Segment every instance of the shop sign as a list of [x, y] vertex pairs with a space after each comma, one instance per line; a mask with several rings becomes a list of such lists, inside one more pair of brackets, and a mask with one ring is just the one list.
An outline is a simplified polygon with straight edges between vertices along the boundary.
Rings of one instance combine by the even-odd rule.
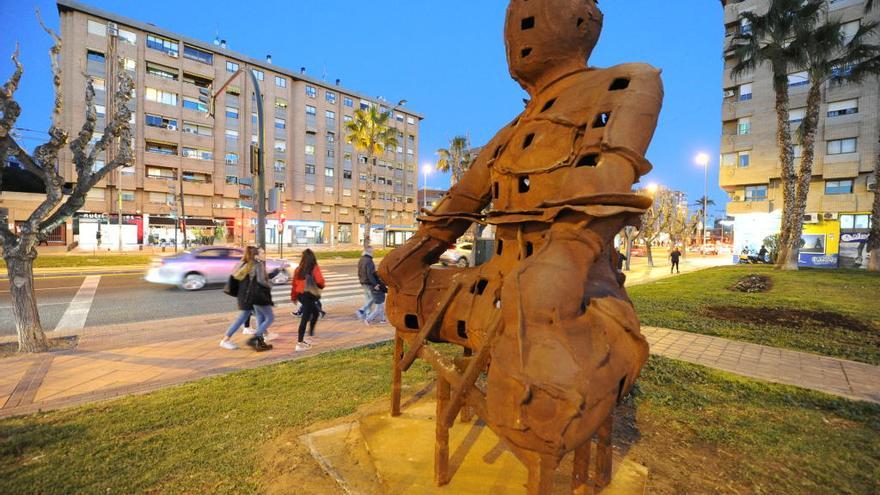
[[829, 254], [817, 255], [800, 253], [798, 262], [799, 266], [823, 268], [837, 268], [838, 264], [838, 254]]

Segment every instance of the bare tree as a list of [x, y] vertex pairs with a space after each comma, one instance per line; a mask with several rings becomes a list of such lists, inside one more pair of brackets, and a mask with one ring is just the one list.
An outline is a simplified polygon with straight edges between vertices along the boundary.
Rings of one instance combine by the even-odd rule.
[[673, 195], [668, 190], [660, 189], [654, 195], [654, 201], [652, 205], [642, 216], [641, 225], [639, 229], [639, 235], [645, 243], [648, 265], [654, 267], [652, 248], [652, 244], [664, 233], [670, 234], [670, 226], [679, 208]]
[[[52, 121], [48, 131], [49, 140], [29, 154], [11, 135], [21, 110], [20, 106], [13, 98], [23, 72], [23, 67], [18, 58], [18, 46], [12, 57], [15, 70], [0, 92], [0, 176], [9, 156], [14, 156], [25, 168], [39, 177], [45, 186], [46, 197], [33, 211], [16, 232], [9, 228], [8, 212], [0, 210], [0, 243], [7, 266], [20, 352], [39, 352], [47, 349], [47, 344], [37, 308], [33, 280], [33, 264], [37, 256], [36, 245], [84, 205], [88, 191], [115, 169], [130, 164], [132, 160], [131, 111], [127, 105], [132, 93], [133, 82], [120, 60], [109, 62], [119, 64], [120, 70], [116, 71], [116, 91], [113, 95], [113, 114], [104, 129], [103, 135], [91, 146], [97, 120], [94, 102], [95, 93], [92, 79], [88, 80], [85, 97], [87, 111], [85, 122], [76, 137], [69, 143], [77, 176], [68, 195], [63, 192], [65, 181], [59, 170], [58, 153], [68, 142], [68, 132], [60, 127], [63, 104], [60, 61], [61, 39], [54, 31], [45, 26], [37, 13], [42, 28], [55, 40], [49, 52], [55, 93]], [[108, 149], [115, 149], [114, 159], [97, 171], [94, 166], [101, 154]]]

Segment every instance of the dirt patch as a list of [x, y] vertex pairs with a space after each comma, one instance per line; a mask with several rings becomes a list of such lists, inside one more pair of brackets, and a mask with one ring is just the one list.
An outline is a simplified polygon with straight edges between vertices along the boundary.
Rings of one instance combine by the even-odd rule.
[[[78, 343], [78, 336], [67, 336], [65, 337], [61, 337], [48, 339], [49, 352], [75, 349]], [[8, 342], [6, 343], [0, 343], [0, 359], [18, 355], [18, 342]]]
[[705, 309], [703, 313], [708, 316], [730, 321], [763, 325], [773, 325], [782, 326], [792, 329], [800, 329], [813, 326], [821, 326], [841, 328], [852, 331], [870, 333], [879, 331], [871, 324], [836, 312], [801, 310], [763, 307], [729, 306], [711, 306]]
[[730, 290], [749, 293], [754, 293], [767, 292], [772, 286], [772, 281], [769, 277], [762, 275], [751, 274], [740, 279], [737, 283], [730, 287]]

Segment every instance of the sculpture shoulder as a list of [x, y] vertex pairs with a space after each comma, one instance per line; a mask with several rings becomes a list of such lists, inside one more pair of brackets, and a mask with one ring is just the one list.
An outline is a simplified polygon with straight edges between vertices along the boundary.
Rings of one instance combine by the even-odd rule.
[[589, 91], [598, 95], [607, 94], [611, 95], [620, 92], [624, 94], [636, 92], [641, 93], [656, 94], [662, 97], [663, 91], [661, 76], [661, 70], [645, 63], [627, 63], [601, 69], [594, 69], [573, 75], [572, 80], [567, 86], [568, 91]]
[[480, 150], [475, 160], [475, 164], [485, 164], [490, 165], [500, 156], [516, 129], [520, 121], [524, 117], [522, 112], [497, 132]]

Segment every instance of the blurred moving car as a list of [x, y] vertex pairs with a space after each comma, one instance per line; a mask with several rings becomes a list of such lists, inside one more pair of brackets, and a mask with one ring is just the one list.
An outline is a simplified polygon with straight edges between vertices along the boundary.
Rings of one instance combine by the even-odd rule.
[[473, 264], [473, 254], [474, 244], [471, 242], [461, 242], [452, 246], [441, 255], [439, 260], [442, 265], [451, 265], [453, 264], [463, 268], [467, 267]]
[[[152, 283], [178, 286], [179, 288], [190, 291], [199, 290], [210, 284], [225, 283], [243, 256], [243, 250], [239, 248], [206, 246], [190, 250], [177, 255], [155, 259], [146, 274], [145, 280]], [[272, 283], [276, 285], [282, 285], [290, 282], [289, 264], [281, 260], [267, 260], [267, 269]]]

